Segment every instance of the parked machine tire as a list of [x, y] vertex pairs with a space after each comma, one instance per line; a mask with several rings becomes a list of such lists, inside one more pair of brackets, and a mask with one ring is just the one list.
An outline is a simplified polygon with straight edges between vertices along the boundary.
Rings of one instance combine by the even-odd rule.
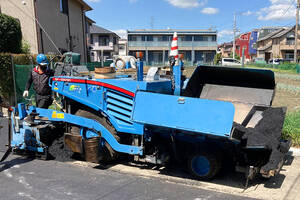
[[[116, 130], [108, 123], [106, 118], [98, 115], [93, 112], [87, 110], [79, 109], [75, 114], [75, 115], [87, 118], [92, 119], [97, 121], [107, 129], [115, 138], [118, 142], [120, 142], [120, 138], [117, 134]], [[105, 163], [110, 162], [118, 158], [119, 154], [118, 152], [114, 151], [110, 145], [106, 142], [104, 143], [102, 150], [102, 155], [100, 161], [101, 162]], [[80, 135], [80, 127], [76, 126], [71, 126], [71, 133], [73, 134]]]
[[221, 168], [221, 160], [216, 152], [211, 152], [201, 151], [189, 157], [188, 162], [188, 169], [192, 175], [196, 178], [200, 180], [209, 180], [213, 178], [217, 175]]

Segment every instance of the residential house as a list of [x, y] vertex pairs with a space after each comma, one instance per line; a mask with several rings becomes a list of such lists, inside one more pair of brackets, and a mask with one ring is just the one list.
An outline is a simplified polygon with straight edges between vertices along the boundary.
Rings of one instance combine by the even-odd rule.
[[119, 51], [118, 44], [120, 38], [117, 34], [113, 32], [96, 25], [92, 25], [90, 28], [90, 33], [91, 37], [90, 41], [91, 45], [91, 60], [95, 62], [100, 62], [101, 60], [105, 60], [114, 56], [112, 55], [118, 55]]
[[[294, 56], [295, 38], [295, 26], [291, 26], [293, 27], [286, 28], [271, 37], [272, 41], [272, 57], [275, 58], [284, 58], [285, 60], [292, 61], [294, 60]], [[297, 58], [299, 57], [300, 51], [300, 45], [299, 45], [297, 50]], [[298, 38], [298, 45], [299, 43], [300, 44], [299, 36], [300, 32], [300, 30], [298, 30], [298, 34], [297, 40]]]
[[256, 42], [258, 38], [258, 29], [255, 29], [251, 31], [251, 33], [249, 43], [249, 54], [252, 61], [255, 57], [256, 58], [257, 55]]
[[[270, 33], [264, 37], [258, 40], [257, 41], [257, 55], [258, 57], [262, 57], [267, 61], [272, 58], [282, 58], [286, 60], [292, 61], [294, 58], [295, 33], [295, 26], [291, 26], [293, 27], [284, 27], [274, 32]], [[299, 46], [298, 49], [297, 56], [299, 56], [299, 52], [300, 48]], [[298, 42], [300, 45], [299, 37], [298, 35]], [[300, 34], [300, 30], [299, 29], [298, 34], [299, 35]]]
[[128, 40], [126, 39], [120, 39], [118, 45], [119, 43], [119, 55], [122, 56], [127, 56], [128, 54]]
[[27, 41], [30, 46], [31, 53], [35, 54], [40, 53], [53, 53], [58, 54], [58, 50], [62, 53], [67, 51], [71, 51], [79, 53], [82, 55], [82, 61], [87, 61], [87, 54], [85, 16], [85, 12], [92, 10], [92, 9], [84, 0], [23, 0], [25, 1], [17, 0], [0, 0], [1, 12], [11, 16], [19, 20], [22, 28], [23, 39]]
[[243, 54], [244, 51], [244, 55], [245, 59], [246, 59], [250, 60], [249, 47], [249, 43], [251, 35], [251, 32], [247, 32], [242, 34], [237, 38], [235, 40], [236, 47], [235, 51], [236, 55], [237, 55], [242, 58]]
[[128, 45], [129, 55], [135, 55], [136, 52], [139, 51], [143, 52], [145, 61], [147, 65], [167, 65], [168, 57], [171, 46], [172, 37], [174, 32], [177, 32], [178, 36], [178, 45], [179, 53], [184, 54], [185, 65], [192, 65], [204, 63], [212, 63], [215, 54], [217, 49], [217, 32], [213, 30], [177, 30], [165, 29], [161, 30], [145, 29], [139, 29], [141, 30], [128, 31]]
[[233, 42], [226, 42], [228, 43], [224, 43], [218, 46], [218, 48], [223, 58], [227, 58], [230, 57], [233, 50]]
[[278, 33], [286, 29], [282, 28], [275, 31], [274, 31], [268, 34], [263, 37], [259, 37], [259, 38], [256, 43], [257, 51], [257, 57], [263, 58], [266, 60], [264, 61], [269, 61], [270, 58], [271, 60], [272, 47], [273, 41], [272, 37]]

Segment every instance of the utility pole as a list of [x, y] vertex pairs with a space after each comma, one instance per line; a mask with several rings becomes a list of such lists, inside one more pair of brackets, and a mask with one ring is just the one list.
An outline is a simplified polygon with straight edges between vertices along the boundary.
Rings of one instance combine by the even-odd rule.
[[234, 11], [234, 15], [233, 28], [233, 58], [235, 58], [235, 54], [236, 46], [235, 42], [236, 32], [237, 31], [236, 26], [236, 14]]
[[299, 4], [300, 0], [297, 0], [296, 13], [296, 20], [295, 35], [295, 39], [294, 54], [294, 63], [297, 63], [297, 54], [298, 44], [297, 46], [298, 42], [298, 32], [299, 16]]

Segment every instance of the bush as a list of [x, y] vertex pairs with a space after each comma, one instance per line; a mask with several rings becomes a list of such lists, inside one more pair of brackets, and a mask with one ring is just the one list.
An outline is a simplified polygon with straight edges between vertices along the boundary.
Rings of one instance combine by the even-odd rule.
[[295, 63], [284, 63], [279, 65], [275, 68], [277, 68], [283, 70], [293, 70], [294, 71], [295, 70], [296, 72], [296, 68], [297, 64]]
[[21, 53], [22, 43], [22, 34], [20, 25], [19, 21], [12, 17], [8, 16], [4, 14], [0, 14], [0, 52], [9, 53]]
[[7, 102], [11, 102], [11, 98], [13, 94], [13, 76], [11, 62], [11, 55], [7, 54], [0, 54], [0, 72], [1, 70], [0, 77], [0, 94], [4, 99]]
[[21, 49], [23, 54], [30, 54], [30, 45], [26, 40], [22, 40], [22, 49]]
[[298, 111], [287, 114], [286, 118], [285, 119], [283, 130], [283, 135], [285, 139], [291, 138], [293, 142], [293, 145], [298, 146], [300, 145], [300, 110], [298, 110]]

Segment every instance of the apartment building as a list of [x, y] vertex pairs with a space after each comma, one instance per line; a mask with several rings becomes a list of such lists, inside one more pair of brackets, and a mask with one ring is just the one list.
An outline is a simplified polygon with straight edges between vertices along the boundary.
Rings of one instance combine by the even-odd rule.
[[215, 54], [217, 49], [217, 32], [213, 30], [173, 30], [169, 29], [159, 30], [154, 30], [142, 29], [140, 30], [128, 31], [128, 47], [129, 55], [135, 55], [136, 51], [140, 51], [144, 53], [144, 59], [147, 65], [167, 65], [168, 57], [171, 45], [172, 37], [174, 32], [177, 32], [178, 36], [178, 43], [179, 53], [184, 54], [185, 65], [193, 65], [205, 63], [212, 63]]
[[112, 55], [118, 55], [119, 51], [118, 44], [120, 38], [117, 34], [113, 32], [96, 25], [92, 25], [90, 28], [90, 32], [91, 54], [91, 60], [95, 62], [100, 62], [102, 59], [105, 60], [114, 56]]
[[92, 9], [84, 0], [5, 0], [0, 0], [0, 9], [2, 13], [9, 15], [19, 20], [22, 28], [23, 39], [29, 42], [31, 53], [35, 54], [40, 53], [54, 53], [70, 51], [76, 52], [82, 54], [82, 61], [87, 61], [86, 25], [85, 12], [92, 10]]

